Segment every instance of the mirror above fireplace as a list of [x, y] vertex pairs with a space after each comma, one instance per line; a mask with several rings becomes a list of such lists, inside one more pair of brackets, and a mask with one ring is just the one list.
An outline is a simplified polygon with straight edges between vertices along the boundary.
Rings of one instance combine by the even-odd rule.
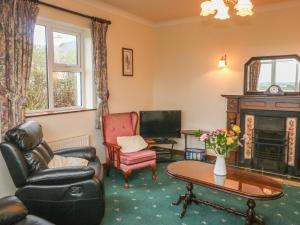
[[268, 92], [270, 87], [276, 85], [283, 91], [284, 95], [300, 95], [300, 57], [297, 55], [286, 55], [282, 56], [278, 56], [256, 57], [251, 58], [245, 65], [244, 84], [244, 95], [264, 95]]

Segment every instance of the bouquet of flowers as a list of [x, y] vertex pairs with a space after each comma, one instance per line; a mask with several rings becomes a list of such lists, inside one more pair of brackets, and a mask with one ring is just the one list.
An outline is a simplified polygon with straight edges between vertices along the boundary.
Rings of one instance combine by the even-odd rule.
[[237, 125], [232, 125], [231, 129], [230, 130], [224, 129], [218, 129], [213, 131], [209, 133], [205, 133], [201, 135], [200, 140], [204, 142], [205, 140], [206, 145], [211, 149], [218, 155], [222, 155], [227, 156], [230, 151], [234, 151], [238, 146], [242, 146], [242, 145], [239, 138], [241, 131], [240, 127]]

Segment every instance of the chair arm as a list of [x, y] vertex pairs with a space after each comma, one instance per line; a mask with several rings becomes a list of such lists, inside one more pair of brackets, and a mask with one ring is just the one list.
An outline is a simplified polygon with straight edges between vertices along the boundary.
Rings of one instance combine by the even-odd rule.
[[144, 139], [145, 141], [148, 145], [154, 144], [157, 142], [155, 140], [151, 139]]
[[56, 150], [55, 149], [54, 154], [66, 157], [71, 157], [82, 158], [90, 161], [95, 159], [96, 157], [96, 149], [93, 147], [88, 146], [86, 147], [81, 147], [67, 148]]
[[89, 167], [67, 167], [69, 168], [48, 169], [42, 170], [27, 178], [27, 184], [38, 185], [55, 185], [68, 184], [82, 181], [90, 179], [92, 179], [95, 173], [94, 169]]
[[25, 218], [28, 213], [28, 211], [26, 207], [24, 205], [18, 198], [14, 196], [9, 196], [11, 197], [7, 197], [0, 199], [0, 224], [3, 225], [9, 225], [14, 224]]
[[120, 150], [121, 148], [122, 147], [116, 144], [106, 142], [102, 143], [107, 147], [117, 149], [115, 150]]
[[115, 166], [118, 168], [120, 168], [120, 154], [121, 146], [120, 146], [116, 144], [105, 142], [103, 143], [104, 145], [107, 149], [109, 156], [110, 163], [112, 162], [114, 163], [115, 161], [117, 165]]

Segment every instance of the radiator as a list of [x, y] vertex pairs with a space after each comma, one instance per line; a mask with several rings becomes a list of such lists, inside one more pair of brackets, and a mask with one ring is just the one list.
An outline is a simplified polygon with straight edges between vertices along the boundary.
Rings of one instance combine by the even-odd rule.
[[53, 150], [56, 150], [64, 148], [74, 147], [78, 147], [89, 146], [90, 144], [90, 139], [89, 135], [81, 135], [83, 136], [72, 137], [59, 140], [53, 141], [48, 143]]

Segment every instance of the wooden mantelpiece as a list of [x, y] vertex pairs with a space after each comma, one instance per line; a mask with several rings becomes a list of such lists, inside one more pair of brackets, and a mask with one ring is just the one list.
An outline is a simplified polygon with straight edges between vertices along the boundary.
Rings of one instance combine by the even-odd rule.
[[278, 96], [256, 95], [223, 95], [221, 96], [227, 98], [227, 127], [229, 128], [231, 124], [236, 124], [240, 125], [240, 114], [241, 110], [245, 109], [260, 110], [285, 111], [290, 112], [300, 112], [300, 96]]

